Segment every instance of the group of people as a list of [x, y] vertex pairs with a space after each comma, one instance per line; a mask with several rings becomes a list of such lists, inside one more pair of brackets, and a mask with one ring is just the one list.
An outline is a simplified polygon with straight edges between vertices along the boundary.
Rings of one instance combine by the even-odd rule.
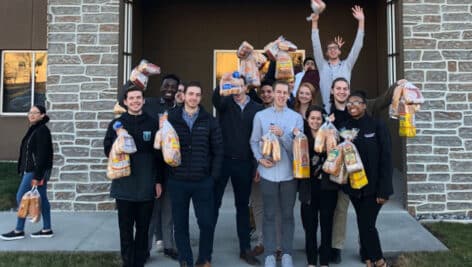
[[[201, 104], [204, 88], [197, 82], [182, 83], [176, 75], [168, 75], [162, 78], [159, 98], [145, 98], [142, 90], [127, 81], [119, 97], [127, 111], [110, 123], [103, 142], [105, 155], [109, 155], [113, 142], [118, 137], [112, 125], [119, 120], [136, 142], [137, 152], [130, 155], [131, 175], [111, 181], [111, 197], [116, 198], [123, 266], [143, 266], [149, 257], [155, 237], [164, 254], [178, 261], [181, 266], [211, 267], [215, 229], [225, 189], [230, 178], [233, 188], [240, 259], [251, 265], [261, 264], [257, 256], [264, 254], [263, 264], [267, 267], [274, 267], [279, 259], [283, 267], [293, 267], [294, 209], [298, 191], [305, 238], [307, 266], [328, 266], [330, 262], [340, 263], [346, 235], [346, 216], [349, 203], [354, 205], [359, 233], [360, 256], [367, 266], [387, 266], [382, 251], [376, 226], [376, 220], [382, 206], [393, 192], [391, 146], [389, 133], [384, 123], [374, 118], [376, 114], [390, 103], [393, 86], [376, 99], [367, 99], [364, 92], [350, 92], [351, 73], [363, 45], [365, 12], [358, 6], [353, 6], [352, 13], [358, 24], [357, 34], [347, 59], [340, 60], [342, 42], [341, 38], [328, 42], [324, 57], [318, 31], [319, 14], [311, 14], [312, 28], [313, 58], [307, 57], [303, 63], [304, 70], [291, 81], [275, 80], [269, 71], [259, 88], [245, 88], [241, 93], [230, 96], [221, 96], [217, 87], [212, 94], [212, 103], [218, 114], [216, 119]], [[313, 149], [317, 133], [327, 118], [339, 129], [359, 129], [358, 136], [352, 141], [358, 149], [369, 184], [360, 189], [352, 189], [349, 184], [336, 184], [321, 167], [326, 159], [326, 152], [316, 153]], [[168, 120], [179, 136], [181, 157], [181, 163], [177, 168], [165, 165], [161, 152], [153, 148], [154, 139], [159, 127], [159, 118], [164, 112], [168, 112]], [[302, 180], [294, 179], [292, 168], [293, 153], [292, 148], [293, 139], [300, 132], [305, 133], [309, 142], [310, 178]], [[30, 167], [29, 146], [22, 145], [20, 164], [23, 180], [19, 194], [41, 181], [46, 183], [51, 164], [47, 163], [39, 169]], [[189, 203], [192, 202], [200, 232], [198, 255], [195, 262], [191, 249], [189, 230]], [[44, 109], [36, 106], [29, 111], [33, 125], [24, 139], [26, 144], [39, 135], [43, 122], [47, 122]], [[280, 160], [276, 161], [262, 154], [261, 144], [264, 134], [271, 132], [280, 144]], [[43, 208], [44, 229], [35, 235], [52, 235], [47, 208]], [[250, 207], [255, 221], [256, 245], [251, 249], [251, 224]], [[1, 237], [22, 235], [23, 225], [19, 219], [17, 229]], [[321, 244], [317, 244], [318, 223], [321, 231]], [[246, 84], [243, 76], [240, 83]]]

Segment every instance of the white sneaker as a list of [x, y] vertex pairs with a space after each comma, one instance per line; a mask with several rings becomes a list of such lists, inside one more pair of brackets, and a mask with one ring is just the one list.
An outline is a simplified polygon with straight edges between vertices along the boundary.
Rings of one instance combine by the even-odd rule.
[[157, 252], [163, 252], [164, 248], [164, 245], [163, 240], [160, 240], [156, 241], [156, 248]]
[[276, 260], [274, 255], [270, 255], [265, 258], [265, 262], [264, 267], [276, 267]]
[[282, 263], [282, 267], [293, 267], [293, 263], [292, 256], [288, 254], [283, 254], [281, 262]]

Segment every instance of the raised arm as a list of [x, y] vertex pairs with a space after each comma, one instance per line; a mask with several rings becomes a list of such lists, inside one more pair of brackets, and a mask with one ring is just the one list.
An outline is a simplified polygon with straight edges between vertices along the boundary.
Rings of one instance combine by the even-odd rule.
[[358, 19], [358, 28], [355, 40], [352, 47], [350, 52], [347, 58], [346, 59], [346, 63], [350, 66], [351, 70], [355, 64], [356, 61], [363, 46], [364, 30], [365, 22], [365, 18], [363, 10], [361, 7], [356, 5], [352, 8], [352, 12], [353, 16], [357, 21]]
[[318, 70], [321, 71], [323, 67], [324, 59], [322, 48], [319, 35], [318, 22], [319, 18], [319, 14], [313, 14], [311, 15], [312, 21], [312, 31], [311, 36], [313, 49], [313, 53], [316, 65]]

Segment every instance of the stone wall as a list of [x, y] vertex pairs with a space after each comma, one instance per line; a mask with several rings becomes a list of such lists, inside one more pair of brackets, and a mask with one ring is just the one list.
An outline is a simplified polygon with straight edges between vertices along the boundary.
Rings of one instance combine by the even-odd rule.
[[421, 87], [427, 100], [417, 117], [418, 136], [407, 140], [407, 148], [408, 207], [410, 212], [421, 219], [470, 219], [472, 215], [472, 2], [468, 0], [403, 0], [403, 36], [405, 78]]
[[106, 160], [103, 153], [102, 143], [107, 125], [113, 117], [112, 110], [116, 97], [118, 65], [119, 23], [119, 0], [48, 0], [48, 67], [47, 100], [51, 119], [50, 126], [53, 136], [55, 157], [53, 173], [49, 184], [52, 209], [69, 210], [105, 210], [114, 208], [114, 202], [108, 197], [110, 184], [105, 177]]

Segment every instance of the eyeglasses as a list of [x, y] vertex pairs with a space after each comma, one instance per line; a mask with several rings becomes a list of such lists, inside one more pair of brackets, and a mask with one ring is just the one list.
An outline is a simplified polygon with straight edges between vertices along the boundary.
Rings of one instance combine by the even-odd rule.
[[360, 106], [360, 105], [365, 103], [362, 101], [356, 101], [352, 102], [347, 102], [346, 105], [347, 107], [354, 106]]
[[339, 49], [338, 46], [331, 46], [326, 48], [329, 50], [338, 50]]
[[29, 112], [26, 114], [31, 115], [37, 115], [42, 113], [39, 112]]

